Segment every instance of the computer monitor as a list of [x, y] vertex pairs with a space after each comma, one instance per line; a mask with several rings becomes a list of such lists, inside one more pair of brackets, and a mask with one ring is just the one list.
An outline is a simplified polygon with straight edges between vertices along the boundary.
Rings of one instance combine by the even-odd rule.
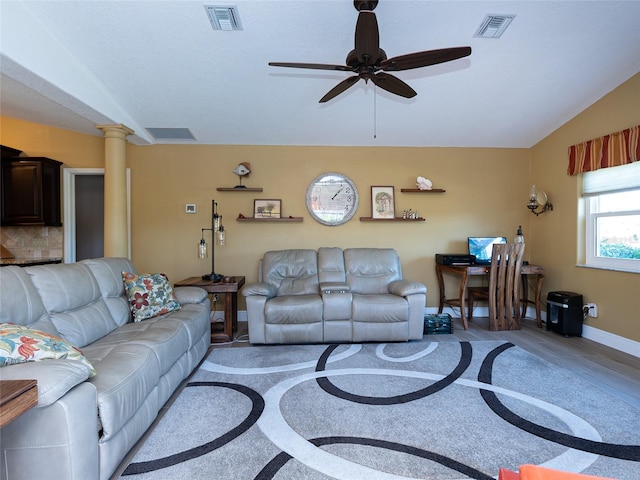
[[493, 244], [507, 243], [507, 240], [505, 236], [498, 236], [494, 237], [468, 237], [468, 249], [470, 255], [475, 255], [477, 264], [490, 264], [491, 260]]

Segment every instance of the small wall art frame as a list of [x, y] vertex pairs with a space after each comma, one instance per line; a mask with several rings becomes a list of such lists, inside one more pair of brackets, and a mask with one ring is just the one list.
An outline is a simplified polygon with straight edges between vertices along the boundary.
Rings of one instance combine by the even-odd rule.
[[377, 219], [393, 219], [395, 216], [395, 203], [394, 186], [372, 186], [371, 188], [372, 218]]
[[261, 219], [281, 219], [282, 199], [254, 199], [254, 210], [253, 214], [254, 218]]

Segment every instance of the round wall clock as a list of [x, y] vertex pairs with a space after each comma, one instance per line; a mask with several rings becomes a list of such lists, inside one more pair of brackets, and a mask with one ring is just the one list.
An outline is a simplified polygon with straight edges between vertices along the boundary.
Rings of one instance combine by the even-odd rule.
[[343, 174], [332, 172], [318, 175], [310, 184], [306, 193], [306, 205], [309, 212], [314, 219], [320, 223], [326, 225], [333, 226], [342, 224], [350, 220], [355, 214], [357, 210], [359, 202], [359, 198], [357, 189], [353, 181]]

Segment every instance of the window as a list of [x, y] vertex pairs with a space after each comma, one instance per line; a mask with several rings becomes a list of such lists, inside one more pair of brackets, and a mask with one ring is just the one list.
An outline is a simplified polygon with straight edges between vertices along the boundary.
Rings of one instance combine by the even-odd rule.
[[588, 266], [636, 272], [640, 272], [640, 161], [627, 165], [603, 169], [583, 174], [583, 197], [585, 204], [586, 224], [585, 240], [586, 252], [585, 259]]

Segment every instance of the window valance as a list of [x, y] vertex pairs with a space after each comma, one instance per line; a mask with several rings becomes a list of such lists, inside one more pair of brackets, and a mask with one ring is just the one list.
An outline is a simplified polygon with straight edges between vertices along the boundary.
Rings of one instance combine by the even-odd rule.
[[578, 173], [593, 171], [604, 168], [628, 164], [636, 162], [640, 159], [640, 125], [578, 144], [569, 147], [569, 156], [568, 175], [574, 175]]

